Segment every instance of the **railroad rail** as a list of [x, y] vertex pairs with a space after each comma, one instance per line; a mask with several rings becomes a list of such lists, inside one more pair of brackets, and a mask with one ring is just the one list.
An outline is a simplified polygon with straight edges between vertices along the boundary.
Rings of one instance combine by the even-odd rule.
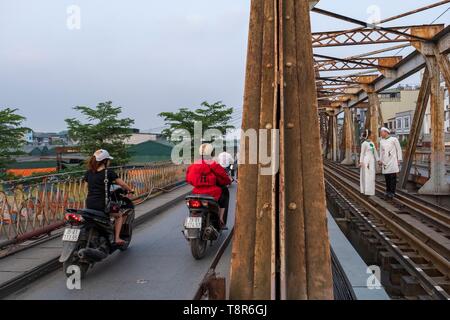
[[[441, 226], [445, 228], [445, 225], [450, 225], [450, 209], [430, 202], [423, 199], [412, 194], [410, 194], [401, 190], [397, 190], [396, 198], [392, 200], [399, 205], [407, 207], [414, 210], [424, 218], [439, 221], [436, 223], [441, 223]], [[360, 178], [358, 173], [344, 166], [325, 159], [324, 163], [326, 168], [330, 168], [337, 171], [344, 176], [355, 182], [359, 183]], [[378, 194], [383, 194], [385, 188], [383, 184], [379, 182], [376, 182], [376, 190]]]
[[[405, 276], [410, 275], [413, 283], [417, 282], [428, 297], [435, 299], [450, 299], [450, 234], [445, 211], [439, 211], [435, 208], [431, 207], [422, 212], [425, 204], [417, 203], [412, 200], [397, 199], [391, 202], [385, 202], [376, 197], [369, 197], [362, 195], [359, 191], [359, 183], [355, 184], [356, 179], [355, 175], [350, 174], [343, 169], [339, 170], [336, 165], [325, 162], [325, 175], [327, 190], [338, 196], [347, 206], [352, 213], [352, 217], [358, 219], [358, 224], [362, 225], [362, 230], [371, 234], [374, 238], [373, 242], [378, 249], [387, 253], [394, 269], [399, 270]], [[433, 216], [431, 212], [438, 215]]]

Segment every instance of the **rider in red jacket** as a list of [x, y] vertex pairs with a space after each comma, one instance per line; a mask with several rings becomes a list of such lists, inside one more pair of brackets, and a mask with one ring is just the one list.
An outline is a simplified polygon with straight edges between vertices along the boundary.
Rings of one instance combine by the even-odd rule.
[[186, 181], [194, 187], [193, 194], [197, 194], [208, 195], [215, 198], [219, 205], [220, 211], [219, 209], [220, 220], [222, 225], [224, 224], [223, 217], [229, 201], [229, 192], [227, 186], [231, 184], [231, 180], [224, 168], [219, 165], [219, 164], [210, 158], [213, 151], [213, 148], [211, 144], [203, 144], [200, 148], [200, 154], [203, 158], [201, 160], [197, 161], [188, 168], [186, 176]]

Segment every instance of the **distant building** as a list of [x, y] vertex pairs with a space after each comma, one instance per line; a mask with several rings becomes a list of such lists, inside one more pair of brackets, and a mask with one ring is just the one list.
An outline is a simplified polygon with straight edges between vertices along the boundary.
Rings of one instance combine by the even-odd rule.
[[154, 162], [170, 161], [171, 159], [172, 150], [174, 146], [170, 143], [163, 139], [159, 139], [157, 140], [148, 140], [142, 143], [137, 144], [129, 146], [129, 152], [131, 157], [130, 162], [132, 164], [142, 164]]
[[33, 144], [34, 138], [34, 132], [31, 130], [29, 131], [25, 134], [24, 139], [27, 145], [28, 144]]
[[[402, 140], [406, 140], [409, 135], [414, 118], [420, 88], [412, 86], [403, 86], [384, 91], [378, 96], [380, 97], [381, 109], [385, 125]], [[431, 125], [431, 118], [430, 103], [429, 101], [425, 114], [423, 124], [420, 135], [420, 140], [426, 141], [430, 141]], [[445, 114], [445, 132], [450, 134], [450, 100], [448, 90], [445, 88], [445, 98], [444, 102]], [[449, 135], [446, 135], [446, 140], [449, 141]], [[445, 87], [444, 82], [441, 86]]]
[[415, 110], [419, 93], [420, 88], [413, 86], [400, 86], [400, 87], [389, 89], [380, 93], [379, 95], [381, 112], [385, 125], [390, 120], [396, 118], [396, 114], [401, 113], [407, 111]]
[[412, 121], [414, 116], [414, 110], [410, 110], [408, 111], [400, 112], [396, 114], [394, 122], [395, 126], [395, 132], [400, 141], [403, 141], [408, 139], [410, 133]]
[[150, 133], [133, 133], [130, 138], [129, 138], [125, 140], [125, 144], [130, 145], [135, 145], [143, 143], [150, 141], [155, 141], [159, 139], [160, 138], [159, 135]]
[[41, 146], [60, 145], [58, 146], [72, 145], [74, 142], [70, 139], [67, 131], [63, 131], [59, 133], [32, 132], [32, 142], [28, 144], [31, 144], [37, 146]]

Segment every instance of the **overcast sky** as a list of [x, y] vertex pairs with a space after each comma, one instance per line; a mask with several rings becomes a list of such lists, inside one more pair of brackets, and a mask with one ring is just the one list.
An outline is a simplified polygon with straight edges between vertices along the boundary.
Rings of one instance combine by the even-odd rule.
[[[115, 105], [123, 107], [124, 115], [136, 119], [136, 127], [146, 130], [158, 131], [163, 123], [156, 115], [163, 111], [174, 111], [181, 107], [195, 107], [205, 100], [212, 102], [221, 100], [228, 105], [238, 108], [242, 105], [250, 0], [52, 0], [0, 0], [0, 107], [19, 108], [21, 114], [27, 117], [26, 125], [37, 131], [57, 131], [66, 129], [64, 118], [77, 116], [71, 108], [77, 105], [95, 106], [99, 102], [111, 100]], [[318, 7], [364, 20], [380, 11], [381, 19], [409, 10], [435, 2], [431, 0], [388, 1], [382, 0], [321, 0]], [[313, 31], [345, 29], [356, 25], [313, 14]], [[429, 24], [447, 9], [447, 5], [407, 18], [396, 21], [395, 24]], [[360, 46], [347, 48], [329, 48], [318, 52], [329, 55], [345, 56], [382, 47], [378, 46]], [[66, 23], [74, 11], [66, 12], [73, 4], [80, 9], [81, 29], [69, 29]], [[445, 23], [450, 21], [449, 11], [434, 23]], [[416, 76], [405, 81], [411, 83], [417, 82]], [[407, 54], [411, 50], [404, 50], [401, 54]], [[74, 20], [69, 19], [72, 28]]]

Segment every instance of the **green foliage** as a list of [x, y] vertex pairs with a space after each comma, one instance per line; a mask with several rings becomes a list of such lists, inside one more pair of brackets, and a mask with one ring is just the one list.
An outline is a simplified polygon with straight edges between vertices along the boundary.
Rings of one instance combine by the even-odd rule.
[[208, 129], [218, 129], [224, 136], [227, 130], [235, 128], [229, 124], [233, 112], [233, 108], [229, 108], [220, 101], [212, 104], [205, 102], [202, 103], [200, 108], [193, 111], [186, 108], [182, 108], [177, 112], [164, 112], [159, 114], [160, 117], [164, 118], [165, 123], [170, 127], [166, 129], [161, 133], [168, 139], [171, 139], [173, 133], [177, 130], [185, 130], [190, 133], [190, 137], [194, 137], [194, 126], [195, 122], [201, 122], [202, 132]]
[[121, 107], [116, 107], [112, 106], [112, 101], [100, 103], [95, 108], [91, 108], [84, 106], [78, 106], [73, 108], [82, 113], [89, 123], [83, 123], [77, 119], [65, 119], [69, 129], [69, 135], [78, 142], [81, 148], [81, 152], [85, 155], [90, 156], [98, 149], [105, 149], [109, 151], [111, 155], [115, 158], [114, 163], [118, 165], [126, 164], [130, 158], [124, 141], [131, 136], [131, 127], [135, 121], [129, 118], [118, 119], [122, 111]]
[[23, 153], [20, 149], [25, 142], [24, 140], [24, 136], [29, 130], [28, 128], [22, 127], [22, 124], [25, 119], [26, 118], [16, 113], [17, 109], [6, 108], [1, 110], [0, 111], [0, 166], [4, 166], [13, 157], [19, 155]]

